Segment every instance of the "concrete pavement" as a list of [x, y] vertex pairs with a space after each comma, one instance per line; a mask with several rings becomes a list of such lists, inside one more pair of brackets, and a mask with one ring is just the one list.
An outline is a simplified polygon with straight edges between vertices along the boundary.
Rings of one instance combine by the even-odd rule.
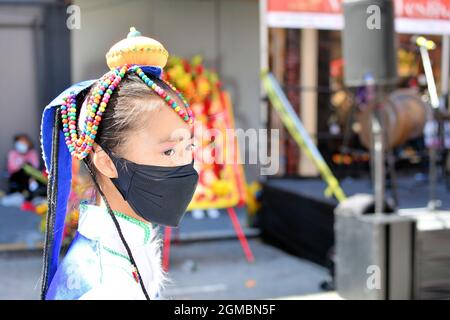
[[[168, 285], [163, 294], [168, 299], [240, 299], [299, 298], [308, 295], [321, 293], [319, 286], [320, 282], [326, 279], [328, 275], [327, 271], [323, 268], [310, 262], [288, 254], [278, 249], [264, 243], [259, 238], [253, 238], [249, 242], [255, 256], [255, 262], [251, 264], [247, 262], [239, 244], [238, 240], [223, 240], [203, 242], [183, 243], [172, 246], [169, 276], [172, 280], [172, 284]], [[16, 253], [0, 253], [0, 299], [39, 299], [39, 284], [42, 262], [41, 256], [38, 252]]]

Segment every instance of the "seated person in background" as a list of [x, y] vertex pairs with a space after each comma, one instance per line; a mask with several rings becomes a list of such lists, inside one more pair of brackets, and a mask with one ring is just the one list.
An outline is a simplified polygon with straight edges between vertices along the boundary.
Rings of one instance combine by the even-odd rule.
[[9, 193], [22, 192], [26, 191], [30, 198], [32, 194], [38, 187], [38, 183], [25, 172], [24, 167], [27, 164], [37, 169], [39, 168], [39, 156], [37, 152], [34, 148], [31, 139], [25, 134], [19, 134], [14, 137], [14, 149], [8, 152], [7, 167], [9, 178]]

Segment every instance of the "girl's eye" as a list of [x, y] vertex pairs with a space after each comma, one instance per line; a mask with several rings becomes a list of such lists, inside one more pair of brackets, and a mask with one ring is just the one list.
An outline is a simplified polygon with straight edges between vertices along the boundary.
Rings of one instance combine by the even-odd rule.
[[196, 146], [194, 143], [192, 143], [188, 145], [186, 149], [189, 150], [194, 150]]
[[165, 151], [164, 150], [164, 155], [169, 156], [170, 156], [174, 155], [175, 151], [174, 149], [169, 149]]

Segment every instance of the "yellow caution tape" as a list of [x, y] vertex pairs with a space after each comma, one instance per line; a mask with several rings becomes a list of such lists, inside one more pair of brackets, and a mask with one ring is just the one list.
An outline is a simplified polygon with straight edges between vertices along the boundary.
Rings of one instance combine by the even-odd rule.
[[340, 202], [346, 199], [346, 196], [335, 176], [333, 174], [304, 127], [278, 83], [274, 76], [269, 71], [263, 71], [261, 75], [263, 86], [273, 107], [277, 112], [288, 131], [302, 150], [313, 162], [319, 171], [323, 180], [327, 183], [328, 186], [324, 192], [325, 196], [330, 197], [334, 195], [336, 199]]
[[26, 174], [27, 174], [31, 177], [40, 182], [43, 184], [47, 184], [48, 183], [48, 179], [43, 175], [41, 171], [27, 164], [25, 164], [23, 168]]

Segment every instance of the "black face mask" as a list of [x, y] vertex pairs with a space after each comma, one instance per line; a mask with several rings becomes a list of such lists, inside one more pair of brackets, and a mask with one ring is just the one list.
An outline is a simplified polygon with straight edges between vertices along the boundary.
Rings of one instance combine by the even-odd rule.
[[185, 165], [172, 167], [168, 167], [138, 164], [115, 156], [108, 150], [103, 148], [108, 154], [114, 163], [119, 177], [111, 180], [123, 197], [130, 205], [136, 213], [146, 220], [150, 222], [173, 227], [177, 227], [185, 213], [187, 207], [192, 199], [198, 180], [198, 173], [194, 168], [192, 163]]

